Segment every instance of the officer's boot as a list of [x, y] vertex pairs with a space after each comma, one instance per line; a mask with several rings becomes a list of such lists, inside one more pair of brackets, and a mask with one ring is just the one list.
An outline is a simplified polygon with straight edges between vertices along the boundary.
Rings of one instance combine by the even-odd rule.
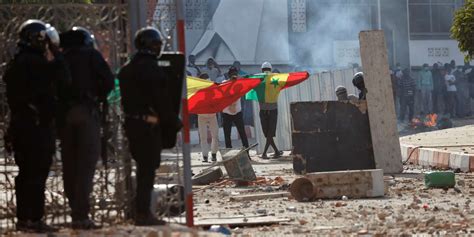
[[217, 154], [213, 153], [212, 156], [212, 162], [216, 162], [217, 160]]
[[208, 161], [208, 157], [207, 156], [203, 156], [203, 162], [207, 163]]

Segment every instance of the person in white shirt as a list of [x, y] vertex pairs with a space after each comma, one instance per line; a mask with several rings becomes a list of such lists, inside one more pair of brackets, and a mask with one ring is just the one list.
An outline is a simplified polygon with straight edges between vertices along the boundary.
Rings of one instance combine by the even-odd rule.
[[[226, 148], [232, 148], [231, 133], [233, 123], [236, 127], [242, 142], [242, 145], [246, 148], [250, 147], [249, 146], [248, 140], [246, 135], [245, 130], [242, 111], [241, 104], [241, 100], [240, 98], [234, 102], [222, 111], [223, 125], [224, 135]], [[236, 80], [238, 75], [238, 69], [232, 66], [230, 67], [228, 72], [229, 80]]]
[[[210, 130], [211, 138], [211, 153], [213, 162], [217, 161], [217, 154], [219, 141], [218, 138], [218, 134], [219, 128], [215, 112], [211, 114], [198, 114], [198, 126], [200, 141], [201, 151], [202, 149], [203, 162], [208, 162], [209, 147], [208, 140], [208, 129]], [[209, 79], [209, 75], [206, 73], [202, 73], [200, 76], [201, 79]]]
[[198, 77], [201, 73], [201, 70], [199, 68], [195, 63], [195, 55], [189, 55], [188, 58], [188, 65], [186, 67], [186, 71], [188, 76]]
[[206, 63], [206, 67], [202, 69], [202, 72], [204, 72], [208, 74], [210, 80], [217, 83], [221, 83], [223, 79], [223, 75], [222, 74], [219, 66], [215, 60], [212, 57], [208, 59]]
[[457, 89], [455, 84], [456, 80], [455, 76], [452, 73], [452, 68], [449, 66], [445, 68], [446, 73], [444, 77], [447, 91], [447, 102], [446, 109], [445, 113], [451, 114], [450, 115], [452, 119], [455, 116], [456, 100]]

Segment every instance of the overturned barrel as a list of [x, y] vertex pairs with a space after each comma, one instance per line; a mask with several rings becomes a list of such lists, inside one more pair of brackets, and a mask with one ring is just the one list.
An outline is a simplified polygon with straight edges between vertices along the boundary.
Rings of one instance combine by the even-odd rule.
[[384, 196], [384, 187], [383, 170], [379, 169], [374, 169], [370, 170], [353, 170], [341, 171], [323, 172], [311, 173], [294, 180], [290, 187], [290, 191], [292, 195], [296, 200], [301, 202], [308, 201], [313, 201], [317, 199], [336, 199], [345, 196], [352, 198], [377, 197]]

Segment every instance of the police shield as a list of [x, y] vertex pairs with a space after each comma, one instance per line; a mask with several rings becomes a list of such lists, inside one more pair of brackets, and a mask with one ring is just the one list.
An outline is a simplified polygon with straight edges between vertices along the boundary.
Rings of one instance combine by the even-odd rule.
[[[172, 104], [172, 108], [176, 114], [179, 114], [181, 106], [181, 97], [183, 88], [183, 84], [185, 77], [185, 56], [178, 52], [163, 52], [163, 53], [158, 62], [158, 66], [160, 66], [166, 74], [168, 91]], [[162, 127], [162, 142], [163, 148], [168, 149], [173, 147], [176, 145], [177, 131], [179, 131], [182, 126], [181, 122], [177, 120], [176, 128], [172, 127]]]

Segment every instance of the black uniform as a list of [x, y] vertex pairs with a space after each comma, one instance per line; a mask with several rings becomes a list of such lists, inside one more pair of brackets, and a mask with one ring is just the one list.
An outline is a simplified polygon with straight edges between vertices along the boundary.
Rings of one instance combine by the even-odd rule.
[[[133, 158], [137, 164], [136, 216], [150, 216], [150, 199], [154, 181], [155, 171], [159, 167], [161, 159], [161, 151], [163, 142], [162, 137], [162, 129], [173, 129], [177, 127], [178, 117], [171, 107], [171, 100], [167, 94], [167, 88], [166, 77], [163, 71], [157, 64], [157, 56], [151, 54], [138, 52], [120, 71], [119, 76], [123, 108], [126, 116], [125, 121], [125, 131], [129, 141], [130, 150]], [[143, 120], [144, 116], [156, 116], [160, 119], [158, 124], [152, 124]]]
[[58, 121], [60, 128], [61, 148], [61, 155], [63, 163], [63, 176], [65, 193], [69, 201], [73, 223], [89, 219], [90, 202], [89, 197], [92, 189], [96, 163], [100, 155], [100, 127], [99, 102], [105, 100], [108, 93], [113, 89], [114, 83], [114, 77], [108, 65], [100, 53], [92, 47], [85, 46], [68, 48], [64, 51], [66, 62], [68, 63], [72, 78], [71, 86], [61, 90], [60, 115]]
[[13, 146], [15, 161], [19, 168], [19, 173], [15, 180], [15, 186], [17, 205], [17, 217], [19, 221], [31, 221], [36, 222], [41, 220], [44, 214], [45, 184], [55, 150], [55, 138], [53, 130], [54, 117], [56, 108], [56, 92], [60, 83], [66, 83], [69, 75], [63, 59], [59, 53], [55, 53], [55, 60], [48, 62], [43, 51], [23, 45], [19, 45], [19, 52], [9, 64], [3, 78], [6, 83], [8, 103], [11, 111], [11, 118], [8, 133]]

